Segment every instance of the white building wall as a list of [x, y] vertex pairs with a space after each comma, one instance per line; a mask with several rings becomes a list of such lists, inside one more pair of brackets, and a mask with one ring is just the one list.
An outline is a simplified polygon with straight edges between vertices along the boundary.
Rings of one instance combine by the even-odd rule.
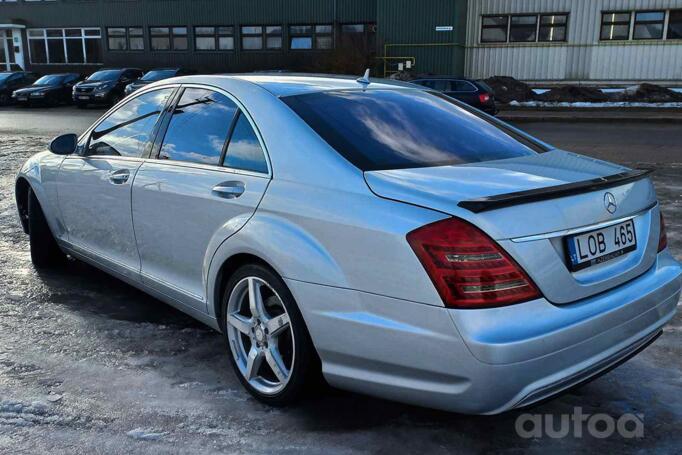
[[[496, 75], [513, 77], [530, 82], [585, 81], [608, 83], [623, 83], [638, 81], [663, 82], [682, 85], [682, 40], [661, 40], [604, 42], [599, 40], [602, 11], [666, 10], [682, 8], [682, 0], [469, 0], [468, 13], [465, 71], [467, 77], [478, 79]], [[518, 14], [523, 13], [569, 13], [567, 42], [533, 43], [480, 43], [482, 15], [507, 14]]]

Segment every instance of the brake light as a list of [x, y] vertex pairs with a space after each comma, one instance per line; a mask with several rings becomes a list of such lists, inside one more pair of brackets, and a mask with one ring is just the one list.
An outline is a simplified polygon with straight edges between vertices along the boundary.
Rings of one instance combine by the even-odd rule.
[[660, 252], [667, 248], [667, 236], [665, 223], [663, 214], [664, 213], [660, 212], [660, 232], [659, 237], [658, 252]]
[[491, 96], [490, 95], [486, 93], [481, 93], [483, 94], [479, 94], [479, 97], [480, 103], [484, 104], [489, 102], [491, 98]]
[[446, 306], [454, 308], [486, 308], [510, 305], [541, 297], [540, 292], [532, 281], [515, 261], [493, 240], [480, 230], [466, 221], [455, 218], [449, 218], [414, 230], [407, 235], [407, 239], [438, 291]]

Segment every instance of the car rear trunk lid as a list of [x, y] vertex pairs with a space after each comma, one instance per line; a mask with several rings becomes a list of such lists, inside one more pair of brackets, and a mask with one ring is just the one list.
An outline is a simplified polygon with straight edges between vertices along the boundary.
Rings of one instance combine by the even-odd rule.
[[[512, 193], [556, 189], [583, 182], [629, 172], [627, 168], [560, 150], [554, 150], [546, 153], [502, 160], [461, 165], [365, 172], [365, 178], [372, 191], [379, 196], [436, 210], [465, 219], [477, 226], [500, 243], [525, 270], [536, 283], [548, 300], [559, 304], [571, 302], [605, 291], [640, 275], [653, 265], [657, 252], [659, 223], [655, 192], [650, 179], [642, 176], [602, 187], [598, 185], [565, 194], [557, 194], [535, 200], [524, 200], [477, 212], [461, 202], [495, 198]], [[567, 251], [567, 236], [611, 226], [632, 219], [636, 230], [637, 247], [634, 251], [579, 271], [571, 271]], [[607, 191], [615, 198], [616, 208], [612, 214], [604, 204]]]

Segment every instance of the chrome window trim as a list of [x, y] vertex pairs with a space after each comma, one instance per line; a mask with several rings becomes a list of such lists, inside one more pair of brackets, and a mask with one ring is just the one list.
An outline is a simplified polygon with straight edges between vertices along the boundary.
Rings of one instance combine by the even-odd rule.
[[[169, 88], [177, 88], [181, 85], [176, 83], [177, 84], [172, 84], [150, 87], [146, 87], [135, 92], [118, 103], [107, 111], [92, 124], [84, 133], [79, 136], [79, 145], [84, 139], [88, 141], [91, 134], [94, 130], [116, 110], [140, 96], [146, 93], [157, 90]], [[109, 156], [112, 158], [116, 158], [116, 156]], [[102, 157], [107, 155], [97, 155]]]
[[[245, 115], [257, 137], [264, 154], [268, 171], [267, 173], [263, 173], [238, 169], [220, 165], [212, 165], [170, 160], [163, 160], [153, 157], [147, 158], [156, 162], [169, 164], [196, 165], [204, 169], [213, 170], [227, 170], [233, 173], [265, 178], [272, 178], [273, 174], [269, 153], [266, 146], [261, 133], [252, 116], [241, 101], [237, 99], [234, 95], [219, 87], [210, 84], [192, 83], [178, 84], [181, 88], [197, 88], [210, 90], [222, 94], [236, 104], [241, 113]], [[164, 135], [168, 129], [166, 128]]]

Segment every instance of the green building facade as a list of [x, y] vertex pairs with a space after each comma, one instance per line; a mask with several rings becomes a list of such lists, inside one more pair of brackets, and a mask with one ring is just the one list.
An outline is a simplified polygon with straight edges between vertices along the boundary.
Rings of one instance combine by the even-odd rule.
[[112, 0], [0, 0], [0, 65], [7, 69], [22, 68], [40, 73], [71, 72], [91, 72], [103, 67], [182, 67], [200, 72], [237, 72], [266, 70], [358, 73], [365, 67], [373, 68], [375, 75], [388, 75], [400, 68], [412, 67], [415, 72], [463, 75], [467, 0]]

